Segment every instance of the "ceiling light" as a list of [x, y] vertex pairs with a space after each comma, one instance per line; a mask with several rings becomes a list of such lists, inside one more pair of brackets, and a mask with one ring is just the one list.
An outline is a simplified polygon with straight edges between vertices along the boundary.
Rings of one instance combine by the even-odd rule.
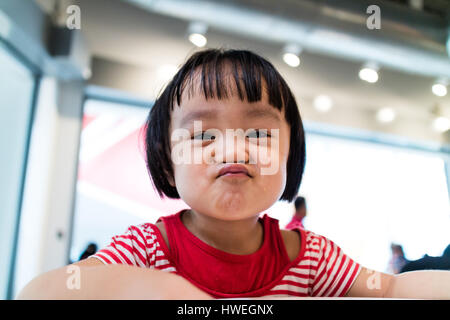
[[188, 31], [188, 38], [191, 43], [198, 47], [203, 47], [207, 44], [207, 39], [205, 35], [208, 28], [207, 24], [200, 22], [193, 22], [189, 24]]
[[409, 4], [413, 9], [420, 10], [420, 11], [423, 10], [424, 4], [424, 0], [409, 0]]
[[285, 63], [292, 67], [298, 67], [300, 64], [300, 58], [299, 56], [301, 52], [301, 47], [296, 44], [289, 44], [284, 47], [283, 52], [283, 59]]
[[446, 95], [447, 93], [447, 81], [444, 79], [440, 79], [434, 83], [432, 87], [432, 92], [437, 96], [442, 97]]
[[442, 133], [445, 132], [450, 129], [450, 119], [447, 118], [442, 116], [439, 116], [438, 118], [437, 116], [433, 122], [433, 126], [434, 130]]
[[206, 37], [204, 35], [196, 33], [192, 33], [194, 34], [190, 34], [188, 38], [189, 38], [189, 41], [198, 47], [203, 47], [206, 45], [207, 41]]
[[367, 64], [363, 66], [359, 72], [359, 76], [361, 80], [371, 83], [374, 83], [378, 81], [378, 72], [379, 68], [376, 65], [372, 64]]
[[283, 59], [285, 63], [292, 67], [296, 67], [300, 65], [300, 59], [297, 55], [290, 53], [286, 53], [283, 55]]
[[325, 95], [318, 95], [314, 100], [314, 106], [316, 109], [317, 110], [321, 112], [325, 112], [329, 111], [332, 107], [333, 106], [333, 102], [331, 98]]
[[386, 107], [379, 110], [376, 115], [377, 120], [382, 123], [388, 123], [394, 121], [396, 117], [396, 113], [394, 109], [392, 108]]

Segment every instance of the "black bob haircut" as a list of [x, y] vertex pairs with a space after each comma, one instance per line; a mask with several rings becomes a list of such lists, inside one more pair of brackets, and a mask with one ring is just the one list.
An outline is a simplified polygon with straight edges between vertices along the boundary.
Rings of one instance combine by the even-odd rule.
[[262, 100], [263, 79], [265, 83], [269, 104], [279, 110], [285, 112], [284, 116], [290, 127], [290, 141], [289, 154], [287, 162], [287, 177], [285, 189], [279, 200], [292, 201], [297, 195], [301, 182], [305, 164], [305, 146], [303, 125], [295, 99], [286, 82], [272, 64], [262, 57], [248, 50], [220, 49], [207, 49], [195, 53], [184, 63], [156, 100], [150, 111], [144, 128], [145, 132], [146, 164], [154, 186], [161, 197], [165, 196], [176, 199], [180, 198], [177, 189], [168, 182], [173, 181], [174, 173], [171, 158], [169, 130], [172, 110], [175, 102], [180, 105], [183, 92], [187, 87], [191, 89], [196, 86], [192, 78], [197, 74], [201, 77], [200, 88], [203, 92], [205, 99], [211, 98], [226, 99], [230, 91], [229, 75], [224, 70], [227, 66], [231, 67], [232, 73], [239, 97], [243, 102], [245, 98], [250, 103]]

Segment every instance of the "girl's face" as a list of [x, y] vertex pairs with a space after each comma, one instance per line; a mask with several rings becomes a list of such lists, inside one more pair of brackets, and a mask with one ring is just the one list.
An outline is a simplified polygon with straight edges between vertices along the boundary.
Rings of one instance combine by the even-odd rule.
[[284, 117], [284, 113], [269, 105], [267, 95], [263, 87], [262, 101], [252, 103], [241, 101], [235, 92], [227, 99], [207, 99], [197, 90], [190, 98], [183, 92], [181, 106], [175, 105], [172, 112], [170, 129], [172, 158], [174, 173], [174, 184], [181, 198], [196, 212], [216, 219], [232, 221], [240, 220], [257, 216], [279, 199], [284, 190], [286, 181], [286, 165], [289, 153], [290, 128]]

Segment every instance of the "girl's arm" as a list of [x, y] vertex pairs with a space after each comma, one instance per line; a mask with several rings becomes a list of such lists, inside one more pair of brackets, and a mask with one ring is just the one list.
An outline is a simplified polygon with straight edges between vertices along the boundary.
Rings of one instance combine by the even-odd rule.
[[450, 271], [432, 270], [408, 272], [396, 275], [382, 273], [363, 268], [346, 296], [353, 297], [408, 298], [417, 299], [450, 299]]
[[209, 295], [198, 289], [182, 277], [162, 271], [125, 265], [106, 265], [95, 259], [88, 259], [80, 263], [74, 264], [45, 273], [32, 280], [18, 295], [17, 299], [212, 299]]

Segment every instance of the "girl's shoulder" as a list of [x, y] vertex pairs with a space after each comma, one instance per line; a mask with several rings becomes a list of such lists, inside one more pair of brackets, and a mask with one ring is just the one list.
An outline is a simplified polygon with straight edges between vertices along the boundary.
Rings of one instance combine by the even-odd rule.
[[279, 229], [285, 245], [285, 247], [291, 262], [295, 261], [296, 259], [299, 263], [304, 256], [315, 255], [322, 251], [326, 249], [329, 244], [334, 243], [327, 238], [321, 235], [306, 229], [299, 227], [291, 230]]
[[161, 221], [154, 224], [154, 227], [157, 228], [161, 235], [168, 249], [170, 250], [170, 245], [169, 243], [167, 234], [164, 223]]
[[300, 232], [299, 232], [292, 230], [285, 230], [281, 229], [280, 232], [287, 252], [289, 257], [290, 261], [292, 261], [296, 259], [300, 253], [301, 249], [301, 241], [302, 243], [301, 237], [302, 239]]
[[143, 267], [152, 268], [163, 269], [167, 271], [175, 271], [168, 258], [167, 250], [165, 250], [164, 237], [157, 226], [152, 223], [145, 223], [131, 226], [123, 233], [113, 236], [109, 244], [90, 257], [96, 258], [106, 264], [125, 264]]

